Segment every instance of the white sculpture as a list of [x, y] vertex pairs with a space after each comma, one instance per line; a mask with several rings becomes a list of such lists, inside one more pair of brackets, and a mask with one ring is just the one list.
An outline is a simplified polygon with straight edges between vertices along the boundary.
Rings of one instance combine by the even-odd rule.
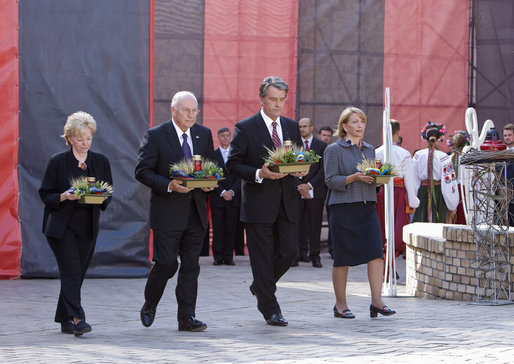
[[[476, 112], [474, 108], [470, 107], [466, 109], [465, 118], [465, 122], [467, 130], [470, 136], [470, 145], [463, 148], [463, 154], [472, 149], [480, 150], [480, 146], [484, 143], [488, 131], [492, 128], [494, 128], [494, 123], [489, 119], [485, 121], [479, 136], [477, 117]], [[482, 188], [485, 186], [472, 186], [472, 180], [473, 166], [459, 166], [459, 174], [461, 182], [460, 186], [464, 213], [465, 213], [466, 223], [470, 226], [473, 216], [473, 211], [469, 211], [470, 207], [474, 206], [473, 195], [474, 188]]]

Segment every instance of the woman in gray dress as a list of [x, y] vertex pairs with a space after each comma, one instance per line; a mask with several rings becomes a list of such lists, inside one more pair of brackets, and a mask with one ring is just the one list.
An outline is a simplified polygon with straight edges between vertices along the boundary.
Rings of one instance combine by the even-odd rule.
[[387, 316], [396, 313], [383, 303], [381, 293], [383, 270], [383, 256], [381, 230], [375, 205], [376, 201], [376, 186], [373, 182], [373, 178], [357, 170], [357, 165], [365, 159], [375, 159], [375, 151], [373, 147], [362, 140], [366, 125], [366, 116], [363, 111], [355, 107], [348, 107], [340, 115], [337, 133], [340, 139], [326, 148], [324, 155], [325, 181], [329, 190], [328, 201], [330, 208], [330, 219], [329, 224], [333, 242], [334, 260], [332, 274], [336, 303], [333, 309], [335, 317], [351, 319], [355, 317], [348, 307], [346, 299], [346, 289], [348, 273], [348, 267], [368, 263], [368, 275], [371, 291], [370, 317], [377, 317], [378, 313]]

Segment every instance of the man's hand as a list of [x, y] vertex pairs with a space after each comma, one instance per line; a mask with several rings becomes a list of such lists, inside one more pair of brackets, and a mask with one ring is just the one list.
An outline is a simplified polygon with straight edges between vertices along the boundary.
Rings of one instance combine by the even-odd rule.
[[207, 193], [214, 190], [214, 187], [206, 188], [208, 187], [204, 187], [200, 188], [203, 189], [201, 190]]
[[222, 198], [227, 201], [231, 201], [232, 200], [234, 196], [234, 192], [230, 190], [225, 191], [222, 195]]
[[310, 187], [308, 184], [304, 183], [297, 186], [297, 189], [303, 199], [311, 199], [311, 197], [309, 193], [310, 189]]
[[269, 163], [265, 163], [261, 168], [259, 174], [259, 178], [266, 179], [264, 178], [273, 179], [280, 179], [288, 175], [287, 173], [283, 173], [273, 172], [268, 168]]
[[190, 192], [193, 188], [188, 188], [184, 186], [181, 186], [183, 182], [177, 179], [172, 179], [169, 184], [168, 186], [168, 190], [175, 192], [182, 193], [186, 193]]

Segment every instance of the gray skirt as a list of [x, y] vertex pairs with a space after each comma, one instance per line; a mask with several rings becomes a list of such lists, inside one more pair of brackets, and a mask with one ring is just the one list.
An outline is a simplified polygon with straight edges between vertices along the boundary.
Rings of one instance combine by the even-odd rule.
[[333, 266], [354, 266], [366, 263], [377, 258], [383, 258], [381, 229], [376, 209], [375, 202], [355, 202], [330, 205], [330, 218], [329, 225], [333, 248], [334, 261]]

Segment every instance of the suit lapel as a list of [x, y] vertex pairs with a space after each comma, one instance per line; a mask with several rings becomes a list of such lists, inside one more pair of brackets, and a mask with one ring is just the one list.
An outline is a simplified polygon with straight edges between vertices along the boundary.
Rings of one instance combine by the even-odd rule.
[[202, 141], [199, 131], [199, 127], [195, 124], [190, 128], [190, 132], [193, 146], [193, 153], [196, 154], [201, 154]]
[[262, 141], [262, 145], [266, 146], [267, 148], [271, 149], [275, 148], [270, 134], [267, 126], [259, 111], [255, 116], [256, 118], [256, 134]]
[[225, 176], [228, 176], [228, 172], [226, 168], [226, 166], [224, 162], [222, 153], [220, 148], [219, 148], [215, 150], [216, 158], [217, 158], [218, 166], [222, 168]]
[[289, 129], [289, 125], [283, 117], [280, 117], [280, 121], [282, 130], [283, 141], [287, 140], [291, 140], [291, 133]]
[[177, 156], [177, 160], [183, 159], [184, 157], [179, 138], [171, 120], [167, 123], [168, 125], [168, 129], [166, 134], [167, 140], [173, 154], [173, 155]]

